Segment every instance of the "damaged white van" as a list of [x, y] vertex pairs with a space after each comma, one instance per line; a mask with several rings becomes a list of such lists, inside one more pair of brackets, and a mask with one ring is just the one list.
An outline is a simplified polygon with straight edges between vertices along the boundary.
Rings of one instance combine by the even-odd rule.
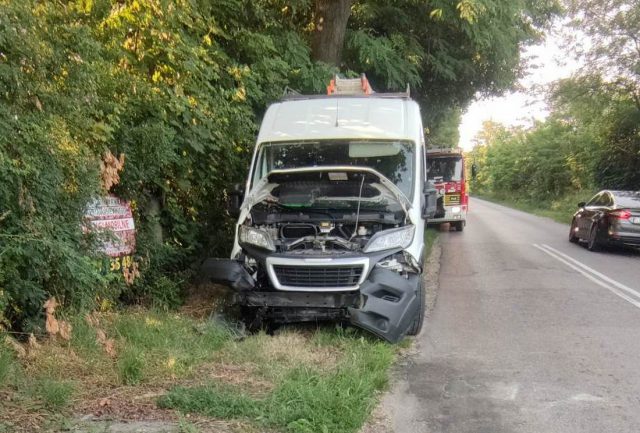
[[353, 80], [334, 80], [327, 95], [290, 95], [269, 107], [262, 122], [243, 196], [237, 199], [238, 224], [235, 243], [230, 259], [208, 259], [203, 268], [212, 280], [229, 285], [245, 316], [255, 324], [315, 321], [342, 321], [363, 328], [390, 342], [397, 342], [406, 335], [419, 333], [424, 319], [424, 290], [421, 276], [423, 263], [425, 219], [435, 212], [435, 189], [427, 184], [425, 144], [419, 106], [406, 94], [379, 94], [368, 91], [367, 78], [361, 77], [361, 92], [339, 91], [353, 84]]

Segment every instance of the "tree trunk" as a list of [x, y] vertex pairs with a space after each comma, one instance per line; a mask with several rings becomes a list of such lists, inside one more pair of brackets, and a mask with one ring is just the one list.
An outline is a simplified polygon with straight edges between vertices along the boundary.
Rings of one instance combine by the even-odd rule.
[[350, 15], [350, 10], [353, 0], [315, 0], [314, 29], [312, 44], [312, 58], [317, 61], [321, 61], [336, 66], [340, 65], [347, 23]]

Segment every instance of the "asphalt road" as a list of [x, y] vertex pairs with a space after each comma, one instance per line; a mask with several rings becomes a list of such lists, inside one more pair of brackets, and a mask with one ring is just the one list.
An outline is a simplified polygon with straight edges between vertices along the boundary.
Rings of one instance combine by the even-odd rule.
[[391, 398], [396, 409], [392, 419], [396, 432], [451, 432], [488, 433], [525, 432], [537, 433], [556, 432], [569, 433], [640, 432], [640, 253], [629, 251], [588, 252], [584, 247], [567, 242], [569, 226], [473, 198], [465, 232], [442, 232], [440, 238], [442, 251], [437, 302], [417, 342], [418, 352], [400, 374], [402, 378]]

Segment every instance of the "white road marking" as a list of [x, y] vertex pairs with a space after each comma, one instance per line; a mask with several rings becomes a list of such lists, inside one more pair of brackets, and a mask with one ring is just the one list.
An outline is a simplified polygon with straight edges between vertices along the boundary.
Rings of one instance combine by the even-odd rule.
[[601, 397], [585, 393], [581, 393], [575, 395], [571, 397], [571, 400], [575, 401], [590, 402], [597, 402], [605, 400]]
[[[640, 302], [617, 289], [611, 285], [608, 284], [604, 281], [589, 273], [584, 269], [575, 265], [561, 256], [555, 253], [553, 249], [549, 250], [544, 247], [551, 248], [543, 244], [542, 246], [533, 243], [533, 246], [566, 265], [584, 276], [598, 285], [610, 291], [616, 295], [627, 301], [636, 307], [640, 309]], [[586, 268], [591, 269], [589, 267], [578, 262], [579, 263]], [[602, 275], [601, 273], [593, 271], [600, 275]], [[630, 289], [633, 292], [637, 294], [634, 290]], [[572, 259], [570, 260], [574, 261], [576, 260]]]
[[637, 291], [601, 273], [590, 267], [567, 255], [557, 250], [546, 244], [542, 244], [542, 247], [544, 247], [551, 251], [552, 251], [577, 265], [612, 285], [640, 299], [640, 293]]

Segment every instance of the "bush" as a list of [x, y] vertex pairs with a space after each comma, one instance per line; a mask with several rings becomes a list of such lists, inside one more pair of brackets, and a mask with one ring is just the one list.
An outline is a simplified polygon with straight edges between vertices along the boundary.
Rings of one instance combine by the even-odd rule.
[[[105, 0], [71, 2], [0, 1], [0, 198], [0, 319], [17, 330], [34, 331], [43, 324], [42, 305], [52, 295], [66, 306], [81, 310], [93, 307], [98, 300], [109, 306], [121, 299], [170, 307], [179, 303], [182, 285], [190, 279], [189, 267], [201, 257], [227, 253], [233, 222], [224, 215], [224, 190], [244, 174], [256, 130], [256, 118], [289, 82], [290, 71], [297, 70], [299, 87], [319, 87], [313, 80], [325, 80], [328, 69], [311, 63], [305, 40], [291, 35], [295, 23], [281, 20], [281, 8], [258, 2], [232, 0], [215, 5], [202, 1], [180, 3], [145, 0], [124, 3]], [[132, 202], [138, 235], [137, 254], [143, 276], [131, 290], [119, 275], [104, 275], [94, 264], [98, 259], [95, 240], [83, 234], [81, 223], [85, 207], [92, 198], [107, 193], [100, 181], [100, 163], [105, 152], [126, 156], [121, 179], [111, 192]]]

